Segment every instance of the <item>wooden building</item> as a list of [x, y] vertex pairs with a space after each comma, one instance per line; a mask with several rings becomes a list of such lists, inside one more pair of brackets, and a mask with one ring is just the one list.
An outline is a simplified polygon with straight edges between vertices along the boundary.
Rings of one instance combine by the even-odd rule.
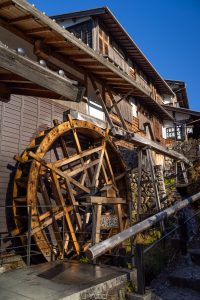
[[[162, 105], [168, 101], [176, 102], [176, 95], [169, 85], [159, 74], [119, 23], [107, 7], [57, 16], [50, 18], [25, 1], [21, 0], [1, 0], [0, 5], [0, 160], [0, 204], [5, 207], [5, 199], [11, 200], [11, 193], [10, 184], [15, 168], [14, 155], [22, 153], [32, 139], [37, 136], [39, 131], [47, 129], [52, 126], [53, 119], [63, 120], [63, 113], [70, 108], [77, 111], [82, 119], [89, 120], [115, 131], [115, 139], [117, 143], [131, 148], [133, 144], [151, 147], [159, 153], [155, 158], [155, 163], [160, 160], [160, 154], [184, 160], [179, 154], [168, 150], [161, 145], [165, 143], [162, 132], [162, 127], [165, 120], [174, 121], [172, 114]], [[0, 209], [1, 230], [6, 231], [6, 209]]]
[[[59, 15], [51, 17], [61, 26], [66, 29], [72, 34], [105, 59], [130, 79], [137, 83], [138, 88], [141, 88], [150, 95], [151, 101], [145, 101], [143, 97], [139, 97], [127, 89], [126, 97], [119, 102], [119, 107], [123, 117], [127, 123], [128, 127], [135, 132], [139, 132], [147, 137], [163, 143], [162, 132], [162, 123], [164, 119], [171, 120], [170, 116], [160, 110], [160, 106], [167, 100], [174, 101], [175, 95], [171, 89], [151, 64], [128, 34], [106, 6], [101, 8]], [[104, 114], [100, 113], [103, 109], [98, 106], [98, 102], [92, 94], [90, 80], [88, 80], [87, 93], [86, 95], [88, 103], [88, 112], [94, 113], [97, 117], [104, 118]], [[101, 70], [99, 70], [95, 73], [102, 76], [112, 90], [113, 89], [116, 100], [120, 100], [123, 95], [122, 91], [115, 92], [116, 85], [120, 86], [120, 82]], [[79, 64], [83, 67], [90, 64], [91, 71], [95, 68], [91, 62], [88, 62], [82, 58], [78, 59], [78, 54], [76, 53]], [[101, 88], [106, 102], [109, 108], [110, 98], [108, 92], [103, 83]], [[111, 111], [114, 122], [118, 121], [114, 107]]]
[[175, 101], [165, 101], [164, 107], [171, 115], [174, 119], [174, 122], [165, 119], [163, 129], [163, 136], [166, 140], [166, 143], [170, 142], [179, 141], [184, 141], [190, 138], [198, 139], [200, 136], [199, 131], [200, 127], [200, 121], [199, 123], [200, 116], [200, 112], [189, 109], [189, 103], [188, 99], [186, 86], [185, 82], [181, 81], [169, 80], [165, 80], [169, 85], [176, 95]]

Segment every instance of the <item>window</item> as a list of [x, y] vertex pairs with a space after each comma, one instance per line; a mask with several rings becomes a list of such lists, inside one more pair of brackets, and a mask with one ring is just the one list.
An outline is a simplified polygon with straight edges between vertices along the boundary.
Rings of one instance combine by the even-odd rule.
[[72, 26], [68, 28], [67, 27], [68, 31], [73, 32], [73, 33], [76, 37], [81, 39], [84, 43], [88, 45], [92, 48], [92, 22], [88, 21], [85, 22], [81, 23], [77, 25]]
[[187, 129], [187, 134], [192, 134], [193, 132], [193, 127], [187, 127], [186, 131]]
[[170, 128], [166, 128], [166, 138], [175, 138], [175, 128], [173, 127], [168, 127]]
[[101, 105], [100, 105], [97, 103], [93, 101], [89, 100], [88, 107], [89, 115], [90, 115], [101, 120], [105, 120], [104, 112], [103, 111]]
[[131, 99], [130, 101], [132, 108], [132, 116], [136, 118], [138, 117], [138, 112], [136, 102], [134, 99]]

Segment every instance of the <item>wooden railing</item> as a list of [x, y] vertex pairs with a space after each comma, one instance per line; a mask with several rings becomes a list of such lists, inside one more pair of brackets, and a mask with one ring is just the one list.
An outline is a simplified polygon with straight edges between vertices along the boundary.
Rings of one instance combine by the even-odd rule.
[[147, 91], [147, 92], [155, 101], [159, 103], [163, 103], [163, 99], [162, 98], [157, 92], [155, 87], [154, 86], [150, 86], [136, 71], [130, 67], [126, 60], [116, 51], [110, 46], [109, 47], [109, 52], [107, 56], [106, 57], [115, 65], [119, 68], [126, 73], [137, 82], [139, 86], [140, 86]]

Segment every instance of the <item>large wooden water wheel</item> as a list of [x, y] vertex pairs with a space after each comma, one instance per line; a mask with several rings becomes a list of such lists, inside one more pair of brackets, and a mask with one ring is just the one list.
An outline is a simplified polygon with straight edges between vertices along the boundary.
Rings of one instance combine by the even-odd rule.
[[58, 257], [80, 256], [91, 245], [107, 238], [117, 231], [123, 230], [127, 225], [128, 196], [127, 198], [128, 186], [124, 164], [111, 139], [107, 130], [103, 130], [91, 123], [72, 119], [68, 114], [68, 121], [60, 124], [54, 120], [54, 127], [40, 133], [30, 144], [20, 157], [16, 157], [18, 164], [14, 182], [13, 195], [13, 211], [16, 228], [12, 233], [19, 236], [23, 245], [27, 245], [28, 211], [31, 206], [31, 239], [32, 249], [39, 251], [49, 261], [53, 250], [57, 249]]

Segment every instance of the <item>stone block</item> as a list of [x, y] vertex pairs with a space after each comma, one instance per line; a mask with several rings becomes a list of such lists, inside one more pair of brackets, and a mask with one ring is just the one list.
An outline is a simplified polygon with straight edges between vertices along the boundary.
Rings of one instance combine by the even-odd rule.
[[135, 293], [127, 293], [126, 296], [126, 300], [151, 300], [152, 295], [151, 291], [147, 291], [144, 295], [142, 295]]

